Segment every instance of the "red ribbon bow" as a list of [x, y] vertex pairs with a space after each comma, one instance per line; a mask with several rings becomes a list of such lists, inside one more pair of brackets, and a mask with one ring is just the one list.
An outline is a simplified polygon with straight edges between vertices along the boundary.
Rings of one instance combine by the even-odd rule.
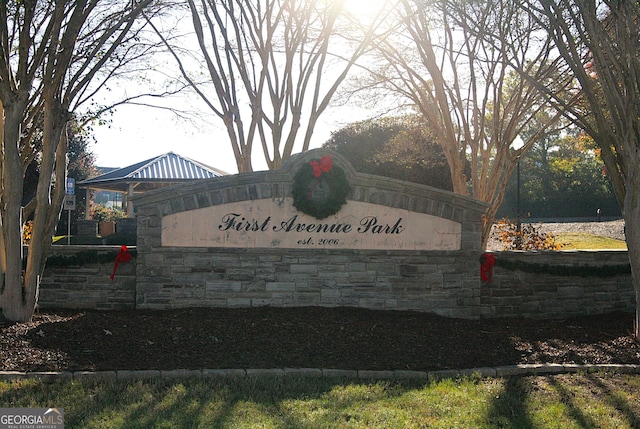
[[313, 169], [313, 173], [316, 178], [318, 178], [324, 173], [329, 172], [332, 168], [332, 158], [329, 156], [323, 156], [320, 161], [320, 163], [316, 160], [309, 162]]
[[119, 262], [123, 263], [127, 262], [131, 259], [131, 255], [127, 250], [127, 246], [123, 245], [122, 247], [121, 245], [120, 251], [116, 256], [115, 262], [114, 263], [114, 267], [112, 275], [110, 277], [111, 281], [113, 281], [116, 274]]
[[495, 264], [496, 260], [494, 254], [490, 253], [483, 253], [481, 256], [481, 278], [483, 282], [490, 282], [492, 278], [492, 269]]

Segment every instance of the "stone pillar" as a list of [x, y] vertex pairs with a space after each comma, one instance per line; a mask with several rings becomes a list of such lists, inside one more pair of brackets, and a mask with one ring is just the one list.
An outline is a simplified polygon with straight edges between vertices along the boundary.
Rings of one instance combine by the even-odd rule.
[[137, 234], [137, 219], [133, 218], [125, 218], [119, 219], [116, 223], [116, 230], [118, 233], [131, 234]]
[[96, 237], [98, 233], [98, 220], [79, 220], [78, 223], [78, 232], [77, 232], [79, 236], [83, 236]]

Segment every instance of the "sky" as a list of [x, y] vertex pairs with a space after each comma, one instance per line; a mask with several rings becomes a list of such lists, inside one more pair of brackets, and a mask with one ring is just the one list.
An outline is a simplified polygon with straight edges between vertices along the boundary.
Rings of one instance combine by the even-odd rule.
[[96, 140], [91, 149], [96, 158], [96, 165], [100, 167], [123, 167], [170, 152], [190, 158], [229, 173], [236, 173], [237, 169], [231, 147], [225, 138], [224, 129], [204, 124], [196, 126], [167, 111], [151, 107], [131, 105], [123, 105], [115, 110], [108, 125], [102, 125], [94, 127], [94, 136]]
[[[108, 125], [95, 125], [94, 130], [95, 143], [90, 147], [96, 158], [96, 167], [123, 167], [170, 152], [178, 154], [231, 174], [237, 173], [237, 168], [233, 152], [226, 133], [220, 120], [212, 114], [208, 118], [209, 124], [199, 120], [196, 124], [178, 117], [169, 111], [152, 107], [133, 105], [122, 105], [115, 110]], [[336, 131], [349, 123], [365, 119], [369, 113], [355, 107], [334, 107], [327, 110], [316, 128], [312, 140], [311, 148], [321, 147], [330, 137], [332, 131]], [[255, 141], [253, 161], [255, 171], [267, 169], [259, 142]]]

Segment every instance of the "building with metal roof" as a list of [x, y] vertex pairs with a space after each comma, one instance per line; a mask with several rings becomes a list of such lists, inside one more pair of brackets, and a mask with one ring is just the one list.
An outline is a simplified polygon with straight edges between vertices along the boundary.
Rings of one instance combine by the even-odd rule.
[[[126, 202], [127, 217], [134, 217], [133, 206], [130, 201], [134, 194], [144, 192], [187, 181], [208, 179], [222, 176], [228, 173], [174, 153], [171, 152], [125, 167], [114, 170], [78, 183], [78, 187], [87, 189], [88, 195], [90, 190], [98, 190], [122, 193], [127, 197], [122, 200]], [[87, 209], [87, 218], [91, 215]]]

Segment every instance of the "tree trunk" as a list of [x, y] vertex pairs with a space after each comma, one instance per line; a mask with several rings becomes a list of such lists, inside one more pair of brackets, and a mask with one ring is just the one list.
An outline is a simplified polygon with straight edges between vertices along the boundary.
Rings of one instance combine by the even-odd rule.
[[11, 102], [4, 105], [3, 155], [2, 182], [2, 189], [4, 206], [0, 210], [2, 218], [2, 228], [5, 262], [4, 283], [0, 300], [3, 314], [6, 319], [14, 321], [30, 321], [33, 311], [25, 307], [22, 270], [23, 262], [22, 231], [21, 204], [23, 184], [23, 176], [18, 145], [20, 134], [20, 126], [22, 119], [22, 113], [26, 104], [17, 98]]
[[635, 292], [635, 313], [634, 334], [636, 341], [640, 341], [640, 152], [636, 152], [634, 160], [630, 160], [629, 165], [630, 167], [627, 175], [625, 200], [624, 209], [625, 231], [628, 252], [632, 273], [632, 280]]
[[[40, 281], [52, 240], [53, 232], [61, 211], [66, 173], [66, 163], [67, 143], [65, 130], [67, 114], [65, 110], [56, 102], [54, 98], [45, 91], [45, 102], [43, 130], [42, 160], [36, 195], [36, 207], [33, 220], [32, 235], [27, 258], [27, 262], [23, 277], [23, 283], [25, 311], [35, 311], [38, 300]], [[52, 189], [52, 177], [54, 177], [55, 188]]]
[[236, 159], [239, 174], [240, 173], [253, 172], [251, 154], [250, 152], [244, 152], [240, 157]]
[[490, 206], [485, 213], [483, 217], [482, 231], [481, 244], [483, 250], [486, 250], [489, 243], [491, 237], [491, 233], [495, 219], [495, 215], [497, 211], [498, 207]]

